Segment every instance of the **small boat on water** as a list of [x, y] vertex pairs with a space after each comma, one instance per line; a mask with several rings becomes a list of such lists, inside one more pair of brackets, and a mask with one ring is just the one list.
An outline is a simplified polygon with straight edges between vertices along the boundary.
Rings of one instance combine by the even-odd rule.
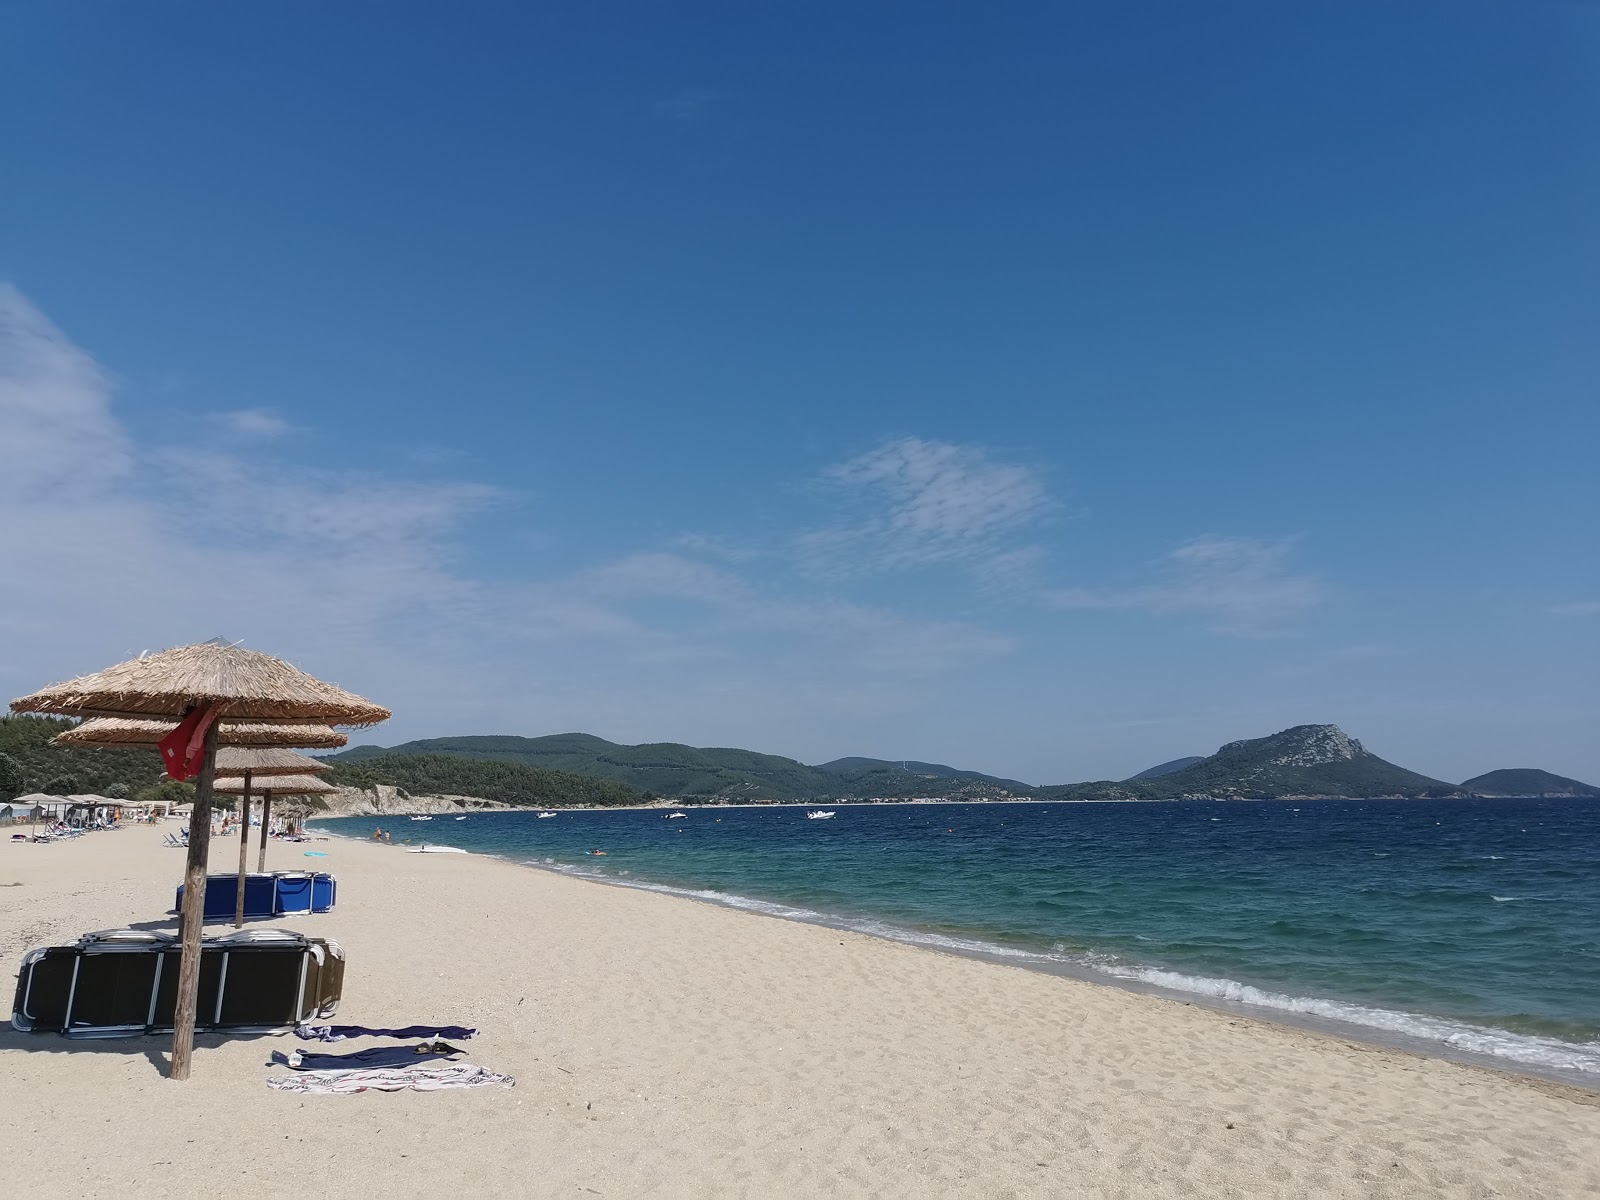
[[685, 819], [686, 815], [684, 812], [676, 811], [668, 814], [667, 819]]
[[413, 821], [429, 821], [433, 819], [430, 815], [412, 815], [409, 819]]
[[806, 813], [807, 820], [823, 820], [835, 817], [835, 811], [813, 810]]
[[536, 815], [540, 819], [552, 818], [558, 815], [555, 811], [541, 811]]
[[463, 815], [464, 816], [458, 816], [453, 819], [459, 821], [463, 821], [467, 819], [467, 817]]

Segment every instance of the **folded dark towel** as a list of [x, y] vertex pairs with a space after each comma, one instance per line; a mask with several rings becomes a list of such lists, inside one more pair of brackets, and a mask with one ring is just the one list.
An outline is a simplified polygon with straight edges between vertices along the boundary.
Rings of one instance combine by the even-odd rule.
[[315, 1026], [302, 1024], [295, 1028], [296, 1036], [304, 1040], [332, 1042], [365, 1036], [408, 1039], [413, 1038], [447, 1038], [459, 1040], [471, 1039], [478, 1030], [459, 1026], [414, 1025], [398, 1028], [374, 1028], [355, 1025], [339, 1025]]
[[354, 1069], [405, 1067], [432, 1060], [457, 1058], [465, 1052], [442, 1041], [435, 1040], [408, 1047], [375, 1047], [347, 1054], [336, 1054], [295, 1051], [288, 1054], [273, 1051], [268, 1065], [285, 1066], [295, 1070]]

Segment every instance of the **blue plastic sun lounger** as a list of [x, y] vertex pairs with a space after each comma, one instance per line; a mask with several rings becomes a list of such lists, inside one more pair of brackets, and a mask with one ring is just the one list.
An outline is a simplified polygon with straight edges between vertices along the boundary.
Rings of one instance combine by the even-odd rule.
[[[333, 908], [337, 885], [331, 875], [304, 872], [247, 873], [245, 891], [245, 917], [255, 919], [325, 912]], [[237, 895], [237, 874], [208, 876], [203, 909], [203, 919], [208, 922], [231, 921], [235, 915]], [[184, 888], [181, 884], [177, 889], [174, 908], [181, 910]]]
[[276, 895], [273, 910], [280, 915], [306, 915], [312, 911], [312, 874], [304, 872], [286, 872], [276, 874]]

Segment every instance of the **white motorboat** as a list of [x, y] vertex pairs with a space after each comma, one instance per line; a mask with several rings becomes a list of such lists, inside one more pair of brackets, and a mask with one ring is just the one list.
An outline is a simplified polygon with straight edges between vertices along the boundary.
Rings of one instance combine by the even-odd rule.
[[541, 811], [536, 815], [540, 819], [552, 818], [558, 815], [555, 811]]
[[412, 815], [409, 819], [413, 821], [429, 821], [433, 819], [430, 815]]
[[806, 813], [807, 820], [823, 820], [835, 817], [835, 811], [813, 810]]
[[463, 821], [467, 819], [467, 817], [463, 815], [464, 816], [458, 816], [453, 819], [459, 821]]
[[686, 819], [686, 813], [679, 811], [669, 813], [667, 819]]

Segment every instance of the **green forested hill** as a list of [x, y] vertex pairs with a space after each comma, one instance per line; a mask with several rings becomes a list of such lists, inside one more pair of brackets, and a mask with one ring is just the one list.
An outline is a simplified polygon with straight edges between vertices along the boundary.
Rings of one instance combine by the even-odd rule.
[[576, 773], [623, 784], [638, 791], [667, 796], [706, 796], [743, 797], [751, 800], [805, 798], [825, 794], [813, 769], [791, 759], [736, 749], [702, 749], [671, 743], [623, 746], [586, 734], [573, 733], [533, 738], [506, 736], [474, 736], [428, 739], [403, 744], [389, 749], [358, 747], [331, 757], [338, 762], [371, 761], [375, 754], [454, 756], [514, 763], [528, 767]]
[[894, 761], [861, 757], [847, 757], [820, 764], [814, 769], [844, 776], [860, 776], [872, 773], [902, 773], [920, 778], [932, 777], [991, 784], [1028, 793], [1034, 791], [1031, 786], [1020, 781], [987, 775], [977, 772], [957, 769], [946, 765], [909, 760]]
[[1198, 793], [1252, 795], [1418, 796], [1452, 794], [1456, 786], [1409, 771], [1369, 753], [1360, 743], [1332, 725], [1297, 726], [1269, 736], [1230, 743], [1208, 758], [1150, 782], [1171, 794]]
[[[159, 754], [153, 749], [50, 747], [49, 738], [78, 724], [75, 720], [57, 717], [27, 716], [0, 716], [0, 780], [0, 801], [37, 792], [56, 795], [95, 794], [126, 798], [165, 779]], [[14, 771], [6, 760], [17, 765]]]
[[1204, 756], [1186, 756], [1156, 765], [1129, 777], [1129, 782], [1152, 779], [1171, 774], [1199, 762], [1203, 761]]
[[454, 756], [569, 772], [613, 781], [645, 793], [727, 803], [800, 801], [849, 797], [937, 797], [983, 799], [1006, 794], [1033, 795], [1028, 787], [947, 768], [940, 774], [922, 764], [901, 765], [884, 760], [846, 760], [865, 765], [845, 772], [809, 766], [792, 759], [733, 748], [698, 748], [671, 742], [624, 746], [591, 735], [572, 733], [534, 738], [507, 736], [470, 736], [419, 740], [389, 748], [360, 746], [329, 757], [342, 764], [374, 764], [394, 755]]
[[1304, 724], [1265, 737], [1231, 742], [1216, 753], [1175, 771], [1155, 777], [1041, 789], [1051, 799], [1170, 799], [1188, 796], [1259, 798], [1278, 796], [1343, 796], [1356, 797], [1452, 795], [1459, 790], [1453, 785], [1412, 772], [1373, 755], [1336, 726]]
[[325, 777], [333, 784], [363, 788], [378, 784], [393, 785], [413, 794], [445, 794], [464, 795], [530, 807], [570, 805], [620, 806], [642, 804], [649, 798], [619, 782], [507, 761], [448, 754], [410, 754], [395, 753], [359, 757], [353, 761], [343, 760]]

